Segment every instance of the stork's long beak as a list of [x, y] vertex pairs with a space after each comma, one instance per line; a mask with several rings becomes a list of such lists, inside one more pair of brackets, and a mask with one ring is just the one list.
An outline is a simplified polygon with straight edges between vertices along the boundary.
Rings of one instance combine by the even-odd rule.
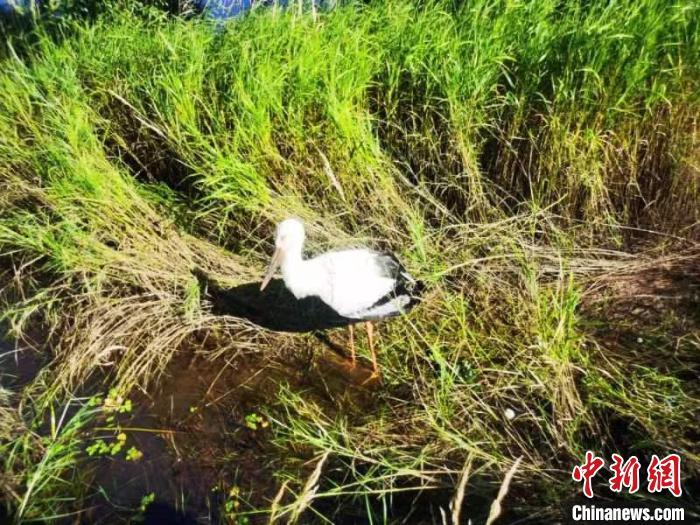
[[281, 264], [283, 251], [279, 248], [276, 248], [267, 271], [263, 280], [260, 287], [260, 291], [263, 291], [267, 285], [268, 285], [274, 274]]

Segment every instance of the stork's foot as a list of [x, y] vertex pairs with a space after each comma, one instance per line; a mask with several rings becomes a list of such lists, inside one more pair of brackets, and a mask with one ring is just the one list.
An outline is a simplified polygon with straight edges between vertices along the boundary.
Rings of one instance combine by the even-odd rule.
[[379, 371], [373, 371], [361, 384], [362, 386], [366, 386], [374, 384], [377, 384], [382, 382], [382, 377]]

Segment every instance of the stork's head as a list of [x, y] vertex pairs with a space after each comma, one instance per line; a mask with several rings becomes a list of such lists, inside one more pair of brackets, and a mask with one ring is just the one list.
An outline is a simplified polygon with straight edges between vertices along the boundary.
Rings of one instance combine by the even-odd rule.
[[305, 237], [305, 232], [303, 224], [299, 219], [294, 218], [290, 218], [279, 223], [276, 230], [275, 247], [275, 251], [266, 274], [261, 284], [260, 290], [262, 291], [267, 286], [278, 267], [283, 264], [285, 258], [292, 254], [301, 254], [302, 249]]
[[276, 236], [275, 243], [276, 249], [288, 253], [295, 250], [300, 250], [303, 245], [305, 237], [305, 231], [303, 223], [299, 219], [293, 218], [289, 218], [279, 223], [276, 230]]

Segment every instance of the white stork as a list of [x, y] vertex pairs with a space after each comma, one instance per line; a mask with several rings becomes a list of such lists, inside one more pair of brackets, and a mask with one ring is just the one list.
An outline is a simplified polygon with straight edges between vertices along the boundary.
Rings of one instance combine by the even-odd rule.
[[406, 313], [418, 300], [422, 285], [411, 276], [393, 254], [385, 254], [362, 248], [327, 252], [310, 259], [303, 259], [305, 232], [303, 223], [299, 219], [289, 218], [278, 224], [276, 232], [275, 249], [269, 268], [261, 284], [261, 292], [268, 285], [276, 270], [280, 267], [285, 285], [297, 299], [315, 295], [350, 322], [350, 342], [353, 365], [355, 361], [353, 322], [366, 322], [374, 374], [379, 375], [373, 337], [373, 329], [370, 321]]

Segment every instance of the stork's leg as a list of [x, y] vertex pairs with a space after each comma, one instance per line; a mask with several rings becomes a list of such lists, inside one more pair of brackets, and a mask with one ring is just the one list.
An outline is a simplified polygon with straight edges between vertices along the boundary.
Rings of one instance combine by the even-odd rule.
[[351, 323], [349, 326], [349, 342], [351, 354], [351, 360], [353, 367], [356, 365], [356, 356], [354, 340], [354, 327]]
[[377, 358], [374, 346], [373, 327], [372, 323], [369, 321], [365, 322], [367, 332], [369, 345], [371, 354], [373, 369], [373, 374], [378, 376], [379, 374], [378, 369]]

